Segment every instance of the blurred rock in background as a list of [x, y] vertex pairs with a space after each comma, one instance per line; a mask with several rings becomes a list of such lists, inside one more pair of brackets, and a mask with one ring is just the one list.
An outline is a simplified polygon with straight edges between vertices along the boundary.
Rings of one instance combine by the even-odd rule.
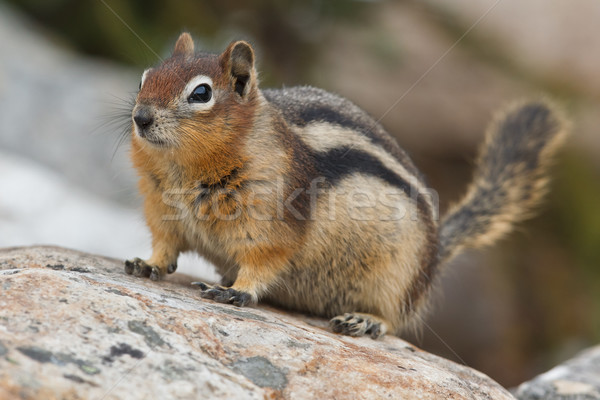
[[[538, 217], [526, 223], [505, 241], [489, 250], [464, 254], [447, 267], [432, 314], [420, 333], [408, 338], [425, 349], [479, 369], [506, 386], [515, 385], [575, 354], [578, 350], [600, 341], [600, 122], [600, 26], [600, 5], [594, 0], [555, 1], [533, 0], [523, 3], [516, 0], [461, 1], [273, 1], [177, 2], [100, 0], [95, 2], [12, 0], [13, 6], [0, 4], [0, 154], [11, 154], [0, 165], [0, 181], [31, 186], [29, 190], [0, 191], [0, 246], [44, 241], [120, 257], [131, 257], [148, 248], [132, 171], [127, 160], [127, 145], [114, 149], [127, 122], [127, 105], [136, 90], [142, 70], [166, 55], [181, 29], [191, 30], [199, 47], [218, 52], [232, 39], [249, 38], [257, 48], [263, 86], [312, 84], [347, 96], [381, 121], [414, 158], [440, 196], [442, 212], [463, 193], [472, 173], [474, 156], [492, 112], [511, 100], [548, 94], [562, 103], [574, 121], [572, 138], [556, 166], [553, 190]], [[62, 243], [69, 235], [59, 235], [48, 227], [57, 225], [49, 216], [58, 210], [56, 196], [46, 209], [35, 199], [40, 180], [54, 184], [54, 193], [64, 192], [64, 204], [76, 197], [86, 208], [62, 228], [77, 230], [80, 242]], [[198, 275], [213, 273], [203, 262], [187, 258], [186, 265]], [[38, 178], [24, 178], [16, 170], [37, 170]], [[74, 204], [62, 212], [71, 216]]]

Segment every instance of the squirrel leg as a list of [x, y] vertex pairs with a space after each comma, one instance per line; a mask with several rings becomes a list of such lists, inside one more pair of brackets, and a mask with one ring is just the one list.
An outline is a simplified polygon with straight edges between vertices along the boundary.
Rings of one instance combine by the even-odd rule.
[[390, 326], [388, 322], [382, 318], [371, 314], [359, 313], [348, 313], [335, 317], [330, 320], [330, 326], [334, 332], [352, 336], [362, 336], [368, 334], [374, 339], [376, 339], [384, 335]]
[[144, 203], [144, 211], [147, 223], [152, 234], [152, 256], [147, 260], [136, 258], [125, 261], [125, 272], [128, 274], [141, 277], [148, 277], [152, 280], [159, 280], [166, 274], [175, 272], [177, 268], [177, 261], [179, 253], [188, 249], [188, 247], [176, 220], [165, 219], [165, 216], [174, 214], [173, 208], [163, 201], [163, 192], [155, 188], [155, 184], [148, 180], [148, 178], [143, 178], [141, 184], [146, 188], [150, 187]]

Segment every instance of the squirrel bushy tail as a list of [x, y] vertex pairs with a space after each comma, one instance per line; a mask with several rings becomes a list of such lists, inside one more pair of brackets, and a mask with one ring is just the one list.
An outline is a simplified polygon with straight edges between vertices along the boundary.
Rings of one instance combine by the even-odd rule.
[[443, 262], [448, 260], [463, 248], [489, 245], [510, 231], [514, 224], [530, 216], [534, 207], [538, 204], [545, 194], [548, 181], [547, 171], [554, 155], [562, 143], [568, 131], [568, 125], [556, 108], [546, 101], [538, 101], [516, 104], [497, 116], [488, 129], [485, 141], [480, 153], [474, 178], [464, 198], [451, 208], [442, 220], [439, 233], [439, 246], [438, 261]]

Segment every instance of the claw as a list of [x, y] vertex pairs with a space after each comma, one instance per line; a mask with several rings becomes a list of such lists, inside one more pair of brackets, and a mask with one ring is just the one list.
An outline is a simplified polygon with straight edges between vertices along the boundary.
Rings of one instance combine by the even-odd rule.
[[141, 262], [136, 262], [134, 265], [134, 275], [140, 277], [149, 277], [151, 273], [152, 267], [151, 267], [141, 260], [138, 260]]
[[134, 268], [134, 262], [130, 260], [126, 260], [125, 263], [125, 273], [129, 275], [133, 274]]
[[214, 289], [207, 289], [209, 290], [204, 290], [201, 292], [201, 296], [202, 298], [211, 299], [215, 299], [215, 297], [218, 293], [219, 292]]
[[243, 292], [237, 292], [238, 296], [232, 298], [233, 300], [233, 305], [234, 305], [238, 307], [242, 307], [247, 305], [251, 303], [252, 297], [249, 293]]
[[160, 272], [158, 268], [156, 267], [151, 267], [151, 272], [150, 270], [149, 278], [154, 281], [156, 281], [160, 280]]

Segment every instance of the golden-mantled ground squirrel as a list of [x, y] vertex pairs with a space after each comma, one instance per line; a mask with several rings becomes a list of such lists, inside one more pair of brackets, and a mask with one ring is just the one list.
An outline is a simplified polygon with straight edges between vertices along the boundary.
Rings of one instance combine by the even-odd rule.
[[541, 100], [512, 106], [491, 124], [478, 161], [475, 177], [465, 196], [438, 223], [437, 200], [407, 155], [376, 121], [350, 101], [310, 86], [261, 91], [258, 86], [253, 48], [243, 40], [232, 43], [221, 55], [195, 53], [193, 39], [185, 32], [178, 38], [171, 57], [144, 72], [132, 114], [132, 160], [140, 175], [140, 188], [145, 198], [145, 215], [152, 234], [153, 254], [149, 260], [134, 259], [125, 263], [125, 272], [155, 280], [175, 271], [179, 253], [194, 250], [212, 262], [223, 277], [222, 285], [198, 284], [201, 297], [242, 306], [261, 301], [331, 319], [333, 331], [355, 336], [368, 334], [376, 339], [387, 332], [397, 333], [419, 320], [441, 265], [463, 248], [491, 244], [531, 211], [544, 194], [547, 167], [566, 133], [566, 125], [552, 106]]

